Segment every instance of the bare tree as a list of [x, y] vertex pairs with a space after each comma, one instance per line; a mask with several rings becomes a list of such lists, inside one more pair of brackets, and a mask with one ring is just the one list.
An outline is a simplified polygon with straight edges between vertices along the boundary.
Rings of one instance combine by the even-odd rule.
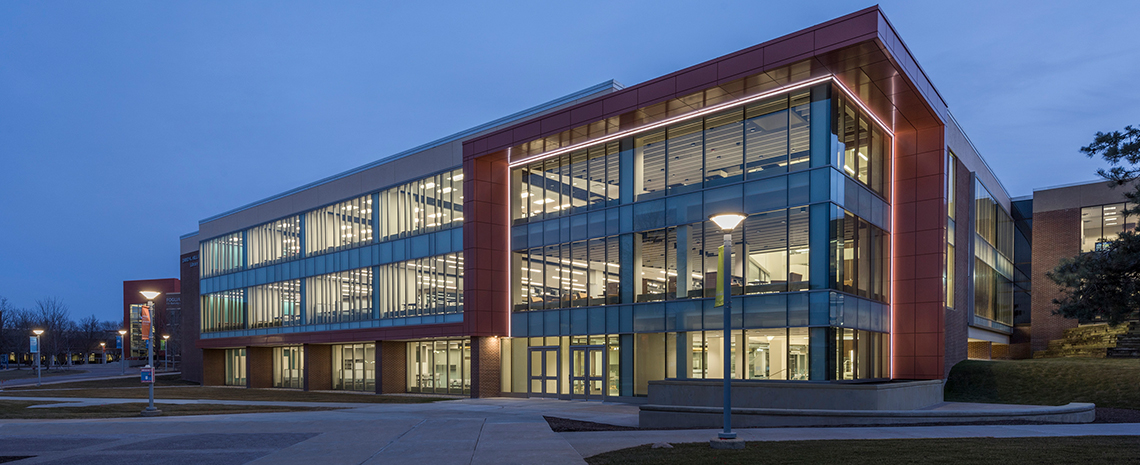
[[90, 355], [104, 336], [103, 323], [94, 314], [79, 321], [75, 339], [78, 348], [83, 355], [83, 359], [85, 363], [90, 360]]
[[[22, 308], [10, 308], [7, 312], [10, 316], [6, 317], [8, 321], [9, 334], [11, 335], [11, 351], [20, 354], [29, 354], [30, 350], [29, 343], [29, 338], [32, 333], [32, 329], [37, 326], [37, 320], [36, 316], [32, 311]], [[30, 364], [32, 357], [29, 356], [26, 358]]]
[[45, 331], [41, 339], [41, 351], [49, 355], [49, 366], [53, 365], [57, 356], [62, 354], [68, 347], [68, 333], [71, 328], [71, 321], [68, 307], [59, 299], [52, 297], [36, 300], [36, 316], [41, 329]]

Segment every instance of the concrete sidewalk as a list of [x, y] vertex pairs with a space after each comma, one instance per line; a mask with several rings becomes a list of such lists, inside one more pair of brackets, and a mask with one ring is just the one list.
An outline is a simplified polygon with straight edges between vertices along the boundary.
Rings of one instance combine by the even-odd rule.
[[[36, 457], [19, 463], [84, 464], [239, 464], [246, 463], [287, 464], [482, 463], [506, 464], [517, 463], [583, 464], [585, 456], [653, 442], [704, 442], [715, 436], [717, 430], [630, 431], [554, 433], [542, 416], [633, 426], [637, 424], [638, 406], [628, 404], [504, 398], [444, 401], [426, 404], [331, 404], [346, 409], [304, 412], [86, 420], [20, 420], [0, 422], [0, 455], [30, 455]], [[1140, 424], [1088, 424], [1080, 425], [797, 428], [738, 429], [745, 440], [854, 439], [1122, 435], [1140, 435]], [[122, 401], [139, 402], [139, 399], [65, 399], [58, 400], [92, 402]], [[292, 405], [327, 406], [331, 403], [288, 403]], [[187, 403], [223, 403], [209, 400], [191, 400]]]

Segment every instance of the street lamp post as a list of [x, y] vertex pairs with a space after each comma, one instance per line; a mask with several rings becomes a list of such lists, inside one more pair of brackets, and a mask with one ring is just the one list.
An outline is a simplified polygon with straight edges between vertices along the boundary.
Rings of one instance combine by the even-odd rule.
[[36, 343], [37, 349], [35, 355], [35, 359], [37, 374], [37, 387], [41, 385], [42, 381], [42, 377], [41, 358], [40, 354], [42, 350], [40, 342], [40, 336], [44, 331], [41, 329], [34, 329], [33, 332], [36, 338]]
[[168, 341], [170, 337], [169, 335], [163, 335], [162, 337], [164, 341], [164, 370], [169, 371], [169, 346]]
[[154, 326], [153, 322], [155, 310], [153, 299], [162, 293], [158, 292], [150, 291], [141, 291], [140, 293], [147, 298], [148, 319], [147, 323], [149, 327], [147, 343], [148, 353], [148, 361], [147, 368], [150, 369], [152, 378], [149, 384], [149, 406], [141, 412], [143, 416], [156, 416], [161, 415], [161, 411], [155, 408], [154, 403], [154, 341]]
[[121, 375], [125, 375], [126, 362], [125, 357], [125, 336], [128, 331], [121, 329], [117, 331], [120, 335], [119, 344], [120, 351], [120, 355]]
[[105, 347], [106, 343], [104, 342], [100, 342], [101, 350], [101, 355], [102, 359], [101, 360], [101, 364], [106, 364], [106, 354]]
[[[732, 233], [733, 229], [747, 216], [740, 213], [723, 213], [709, 216], [711, 220], [724, 230], [723, 268], [717, 278], [721, 281], [722, 286], [724, 341], [722, 357], [724, 361], [723, 374], [723, 432], [717, 434], [719, 441], [713, 441], [714, 447], [719, 443], [726, 443], [730, 440], [736, 440], [737, 434], [731, 431], [731, 370], [732, 366], [731, 347], [731, 319]], [[731, 442], [735, 445], [736, 441]]]

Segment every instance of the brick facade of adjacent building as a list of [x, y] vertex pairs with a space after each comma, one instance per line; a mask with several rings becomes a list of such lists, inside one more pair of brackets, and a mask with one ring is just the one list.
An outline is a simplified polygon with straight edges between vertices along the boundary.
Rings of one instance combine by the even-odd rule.
[[1056, 307], [1052, 301], [1059, 296], [1058, 287], [1044, 275], [1056, 266], [1062, 258], [1071, 258], [1081, 251], [1081, 208], [1072, 208], [1053, 211], [1035, 212], [1033, 229], [1034, 239], [1032, 244], [1033, 258], [1032, 296], [1031, 351], [1045, 350], [1050, 340], [1062, 338], [1064, 329], [1075, 328], [1078, 324], [1077, 320], [1062, 317], [1053, 313]]

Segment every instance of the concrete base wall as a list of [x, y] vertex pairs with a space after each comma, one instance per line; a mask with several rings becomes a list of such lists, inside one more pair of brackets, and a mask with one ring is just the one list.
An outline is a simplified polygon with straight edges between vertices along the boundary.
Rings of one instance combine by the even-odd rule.
[[[1071, 403], [1060, 407], [1014, 406], [1008, 409], [962, 410], [926, 410], [892, 411], [793, 409], [761, 409], [733, 408], [732, 413], [732, 427], [870, 425], [991, 422], [1014, 420], [1065, 423], [1089, 423], [1095, 419], [1095, 404]], [[723, 409], [714, 407], [698, 407], [646, 405], [640, 407], [639, 422], [641, 428], [718, 428], [723, 426]]]
[[[867, 384], [823, 383], [808, 383], [740, 380], [732, 382], [732, 406], [742, 408], [816, 409], [851, 410], [910, 410], [932, 406], [943, 401], [943, 382], [939, 380]], [[649, 404], [656, 405], [706, 407], [719, 407], [723, 405], [723, 382], [704, 380], [663, 380], [649, 382]]]

